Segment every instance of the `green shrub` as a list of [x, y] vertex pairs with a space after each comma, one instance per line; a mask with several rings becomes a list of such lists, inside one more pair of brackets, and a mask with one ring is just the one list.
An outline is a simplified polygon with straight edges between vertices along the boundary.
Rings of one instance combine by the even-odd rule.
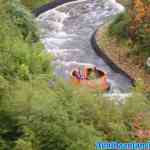
[[142, 24], [138, 31], [137, 36], [137, 42], [138, 48], [139, 50], [144, 52], [147, 56], [150, 56], [150, 32], [146, 31], [146, 29], [150, 29], [150, 21], [148, 22], [146, 24], [146, 22]]
[[42, 74], [50, 74], [51, 70], [50, 63], [51, 58], [49, 54], [47, 52], [43, 51], [41, 46], [39, 44], [33, 45], [29, 45], [21, 40], [19, 39], [11, 40], [7, 41], [11, 46], [11, 48], [8, 44], [6, 47], [5, 45], [3, 49], [0, 49], [0, 61], [1, 65], [0, 70], [0, 74], [4, 76], [6, 78], [10, 80], [11, 79], [17, 79], [17, 78], [25, 80], [36, 76]]
[[[50, 63], [51, 57], [46, 51], [43, 51], [43, 45], [39, 42], [34, 43], [32, 38], [27, 40], [30, 34], [35, 33], [34, 22], [30, 16], [22, 6], [18, 1], [10, 1], [0, 0], [0, 69], [0, 146], [0, 150], [80, 150], [94, 150], [96, 141], [100, 140], [107, 141], [120, 141], [125, 142], [138, 141], [138, 139], [127, 133], [132, 131], [132, 126], [133, 120], [139, 112], [149, 112], [150, 106], [148, 99], [142, 94], [143, 90], [142, 85], [135, 89], [132, 97], [128, 98], [122, 103], [117, 103], [100, 94], [98, 91], [92, 92], [87, 89], [83, 89], [73, 87], [68, 83], [61, 82], [58, 78], [55, 81], [52, 86], [48, 86], [48, 82], [53, 76]], [[149, 128], [149, 122], [146, 121], [149, 115], [144, 120], [142, 127]], [[120, 31], [124, 23], [120, 18], [121, 26]]]
[[[39, 75], [44, 74], [48, 75], [51, 72], [50, 65], [51, 56], [45, 51], [43, 50], [44, 48], [42, 44], [40, 42], [32, 43], [32, 40], [26, 40], [24, 35], [23, 33], [24, 28], [26, 31], [26, 26], [24, 25], [20, 28], [16, 22], [16, 20], [18, 20], [14, 14], [10, 14], [10, 8], [13, 8], [14, 13], [16, 9], [16, 8], [9, 6], [9, 3], [11, 6], [13, 2], [11, 3], [10, 1], [7, 3], [0, 0], [0, 1], [2, 5], [0, 5], [1, 9], [0, 10], [0, 20], [3, 20], [0, 24], [0, 75], [1, 75], [6, 79], [12, 80], [16, 79], [20, 79], [27, 80], [35, 77]], [[33, 23], [30, 19], [27, 21], [31, 22], [28, 25], [28, 26], [30, 30], [28, 34], [30, 34], [30, 32], [34, 32], [33, 27], [29, 25]], [[19, 20], [24, 17], [22, 15], [20, 18]], [[12, 16], [16, 18], [16, 19], [12, 18]], [[8, 6], [10, 7], [5, 7]], [[8, 9], [9, 11], [6, 10]]]
[[39, 7], [52, 1], [55, 1], [53, 0], [21, 0], [22, 3], [31, 10], [35, 9]]
[[[137, 20], [133, 17], [134, 12], [133, 11], [131, 16], [131, 13], [129, 15], [129, 11], [130, 12], [132, 11], [130, 10], [133, 6], [132, 5], [131, 7], [132, 3], [129, 3], [130, 6], [125, 8], [128, 9], [124, 12], [118, 15], [111, 24], [109, 30], [109, 32], [111, 36], [113, 35], [117, 37], [119, 39], [130, 39], [132, 43], [130, 44], [132, 47], [132, 51], [135, 55], [138, 54], [143, 54], [147, 57], [148, 56], [150, 56], [150, 29], [150, 23], [148, 13], [141, 21], [143, 22], [137, 22], [138, 23], [136, 26], [136, 22], [133, 24], [132, 20], [133, 19]], [[146, 1], [143, 1], [145, 6], [149, 4], [149, 0], [144, 0]], [[132, 19], [130, 18], [132, 17]], [[130, 28], [130, 32], [129, 30]], [[134, 16], [135, 18], [135, 15]]]
[[24, 7], [18, 0], [13, 0], [11, 1], [9, 0], [7, 5], [8, 7], [8, 12], [12, 21], [20, 30], [22, 34], [24, 39], [26, 39], [30, 41], [37, 41], [38, 39], [37, 30], [34, 19], [33, 18], [33, 17]]
[[[9, 99], [2, 101], [3, 106], [3, 114], [1, 110], [1, 115], [0, 119], [5, 123], [5, 126], [0, 125], [0, 130], [3, 134], [2, 141], [16, 150], [21, 149], [27, 148], [33, 150], [45, 150], [49, 149], [60, 150], [81, 150], [85, 149], [90, 150], [94, 150], [95, 142], [99, 140], [107, 141], [111, 141], [113, 140], [117, 141], [124, 142], [138, 141], [138, 138], [134, 137], [134, 135], [131, 136], [130, 132], [134, 132], [133, 127], [133, 121], [137, 114], [141, 112], [149, 112], [150, 108], [149, 101], [140, 93], [133, 92], [135, 93], [123, 103], [117, 103], [105, 97], [100, 94], [91, 92], [86, 89], [76, 89], [68, 84], [66, 83], [56, 82], [54, 89], [48, 88], [47, 81], [40, 79], [37, 80], [33, 80], [29, 82], [19, 81], [19, 80], [14, 84], [10, 85], [13, 87]], [[142, 125], [148, 128], [150, 123], [144, 121]], [[7, 114], [7, 120], [2, 120], [6, 118]], [[7, 136], [7, 139], [3, 138]], [[11, 126], [8, 124], [11, 123]]]
[[123, 38], [127, 39], [128, 37], [128, 28], [127, 24], [128, 25], [130, 21], [130, 17], [128, 16], [127, 12], [122, 12], [124, 13], [119, 14], [116, 18], [110, 25], [109, 31], [110, 35], [116, 35], [119, 39], [120, 37]]

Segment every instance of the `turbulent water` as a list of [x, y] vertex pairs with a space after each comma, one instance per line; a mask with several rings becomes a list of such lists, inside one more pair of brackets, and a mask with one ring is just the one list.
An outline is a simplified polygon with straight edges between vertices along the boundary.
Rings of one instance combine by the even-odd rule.
[[68, 79], [70, 71], [74, 68], [78, 66], [82, 66], [86, 64], [91, 64], [95, 65], [108, 73], [109, 78], [111, 85], [111, 92], [115, 93], [120, 92], [126, 93], [131, 85], [130, 80], [124, 76], [120, 74], [114, 72], [103, 60], [103, 59], [97, 56], [92, 48], [90, 39], [92, 35], [98, 26], [102, 25], [111, 17], [123, 10], [123, 7], [114, 0], [84, 0], [67, 3], [56, 8], [43, 13], [37, 19], [41, 33], [41, 41], [44, 43], [46, 50], [50, 52], [55, 55], [55, 59], [54, 59], [53, 63], [55, 67], [55, 71], [56, 75], [65, 78], [63, 79]]

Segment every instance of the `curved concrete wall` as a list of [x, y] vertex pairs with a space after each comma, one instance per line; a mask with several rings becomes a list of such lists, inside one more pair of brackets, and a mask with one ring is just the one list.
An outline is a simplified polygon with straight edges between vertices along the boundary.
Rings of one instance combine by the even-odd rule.
[[105, 54], [104, 50], [101, 49], [98, 45], [96, 39], [96, 37], [97, 29], [93, 34], [91, 38], [91, 41], [92, 47], [98, 56], [102, 57], [105, 62], [116, 72], [121, 74], [125, 76], [130, 80], [132, 85], [134, 86], [135, 85], [135, 81], [132, 77], [116, 64], [112, 61], [112, 59]]

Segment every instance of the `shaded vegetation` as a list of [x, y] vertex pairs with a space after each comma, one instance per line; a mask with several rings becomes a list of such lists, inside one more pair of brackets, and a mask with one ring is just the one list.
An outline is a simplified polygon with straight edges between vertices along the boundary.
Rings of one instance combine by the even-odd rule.
[[128, 25], [131, 20], [130, 16], [125, 12], [126, 13], [122, 13], [117, 16], [115, 20], [111, 23], [110, 27], [109, 32], [111, 35], [116, 36], [119, 38], [120, 37], [126, 39], [128, 39], [129, 35], [128, 32]]
[[[43, 45], [39, 42], [37, 29], [32, 16], [24, 7], [21, 3], [15, 0], [0, 0], [0, 82], [0, 150], [71, 150], [95, 150], [95, 141], [100, 140], [133, 141], [141, 140], [138, 135], [130, 134], [135, 132], [137, 129], [132, 125], [135, 118], [139, 112], [149, 112], [150, 108], [149, 100], [142, 93], [143, 91], [141, 87], [133, 90], [134, 94], [123, 103], [116, 103], [116, 101], [111, 101], [107, 98], [101, 95], [96, 91], [91, 93], [88, 89], [76, 89], [68, 84], [55, 79], [52, 72], [51, 61], [51, 56], [43, 50]], [[150, 129], [149, 122], [145, 121], [140, 128], [144, 129]], [[49, 86], [49, 80], [54, 80], [54, 84]]]
[[128, 39], [130, 42], [131, 49], [138, 54], [146, 55], [146, 57], [150, 56], [150, 15], [150, 11], [149, 13], [150, 7], [150, 1], [148, 0], [134, 0], [132, 1], [128, 1], [128, 6], [125, 12], [119, 15], [111, 25], [110, 28], [110, 33], [113, 33], [113, 35], [117, 35], [117, 36], [122, 38], [123, 39]]
[[35, 9], [39, 7], [52, 1], [55, 1], [53, 0], [21, 0], [22, 3], [31, 10]]
[[[0, 10], [0, 19], [2, 20], [0, 26], [0, 58], [0, 63], [1, 65], [0, 70], [0, 74], [5, 78], [10, 80], [19, 79], [27, 80], [30, 78], [34, 78], [34, 76], [41, 74], [46, 74], [50, 73], [50, 68], [49, 70], [50, 62], [49, 60], [50, 56], [44, 51], [43, 50], [43, 46], [38, 42], [37, 38], [35, 39], [35, 35], [37, 31], [33, 20], [30, 13], [28, 17], [28, 13], [23, 7], [20, 3], [15, 3], [16, 7], [11, 7], [14, 3], [16, 1], [12, 1], [6, 2], [2, 0], [1, 1], [1, 6], [5, 7], [1, 9]], [[10, 11], [10, 8], [15, 12], [17, 13], [12, 13], [12, 11]], [[18, 11], [18, 7], [23, 8]], [[9, 8], [8, 5], [12, 5]], [[34, 42], [33, 41], [37, 41], [37, 42], [32, 43]], [[17, 10], [14, 9], [17, 8]], [[25, 20], [23, 19], [26, 18]]]

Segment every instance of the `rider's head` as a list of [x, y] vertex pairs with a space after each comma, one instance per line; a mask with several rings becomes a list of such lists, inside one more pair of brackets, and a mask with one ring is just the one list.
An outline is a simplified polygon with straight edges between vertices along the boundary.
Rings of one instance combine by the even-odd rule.
[[75, 69], [72, 73], [73, 76], [76, 76], [77, 75], [77, 71]]

